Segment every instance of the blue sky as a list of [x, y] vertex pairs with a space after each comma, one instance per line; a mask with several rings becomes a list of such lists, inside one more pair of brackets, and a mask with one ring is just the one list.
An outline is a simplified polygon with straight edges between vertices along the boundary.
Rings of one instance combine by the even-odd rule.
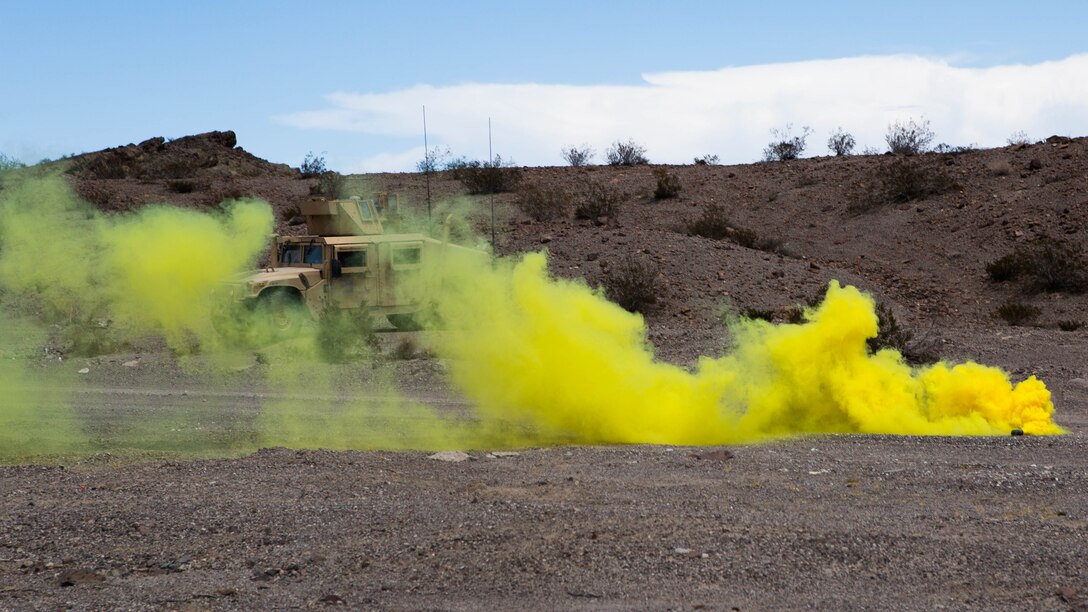
[[601, 152], [612, 140], [631, 137], [647, 145], [650, 160], [683, 164], [696, 155], [717, 153], [725, 163], [757, 160], [772, 127], [813, 125], [810, 154], [823, 154], [827, 131], [840, 124], [857, 135], [860, 146], [882, 146], [881, 135], [891, 120], [927, 117], [941, 141], [997, 147], [1015, 130], [1033, 137], [1088, 134], [1086, 39], [1088, 2], [801, 2], [628, 2], [147, 2], [2, 2], [0, 57], [5, 58], [0, 106], [0, 151], [28, 162], [164, 136], [173, 137], [216, 129], [234, 129], [244, 149], [273, 161], [297, 165], [308, 151], [325, 152], [330, 166], [343, 171], [408, 170], [422, 155], [421, 105], [427, 104], [431, 143], [449, 147], [453, 155], [487, 156], [487, 117], [493, 117], [496, 151], [525, 165], [560, 165], [559, 146], [584, 143]]

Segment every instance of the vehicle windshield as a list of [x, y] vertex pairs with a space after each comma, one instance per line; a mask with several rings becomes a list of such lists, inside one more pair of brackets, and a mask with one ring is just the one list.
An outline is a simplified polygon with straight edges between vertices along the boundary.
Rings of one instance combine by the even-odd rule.
[[288, 243], [280, 245], [278, 257], [281, 266], [288, 266], [294, 264], [301, 264], [321, 265], [324, 261], [322, 245], [301, 245]]

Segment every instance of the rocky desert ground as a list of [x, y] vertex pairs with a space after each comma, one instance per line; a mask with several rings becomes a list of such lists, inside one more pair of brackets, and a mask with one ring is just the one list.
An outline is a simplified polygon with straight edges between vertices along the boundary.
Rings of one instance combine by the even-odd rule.
[[[507, 168], [519, 185], [495, 195], [471, 195], [454, 172], [346, 176], [344, 190], [396, 192], [405, 209], [423, 216], [428, 189], [435, 206], [455, 200], [468, 214], [456, 231], [489, 235], [491, 201], [496, 208], [496, 252], [506, 256], [547, 249], [551, 274], [606, 287], [632, 261], [652, 269], [657, 300], [642, 309], [657, 358], [688, 369], [731, 344], [722, 309], [783, 324], [836, 280], [869, 291], [906, 332], [897, 345], [911, 354], [1000, 366], [1016, 383], [1034, 374], [1050, 388], [1063, 435], [962, 437], [842, 434], [793, 437], [759, 444], [703, 447], [656, 445], [546, 445], [362, 450], [259, 448], [252, 425], [269, 402], [290, 403], [304, 419], [315, 402], [301, 383], [316, 372], [357, 383], [354, 393], [375, 393], [372, 382], [450, 415], [467, 412], [470, 404], [446, 378], [447, 364], [425, 349], [429, 332], [378, 331], [379, 360], [302, 368], [270, 387], [271, 366], [257, 354], [240, 355], [225, 375], [211, 378], [156, 340], [127, 343], [97, 354], [78, 354], [58, 340], [14, 356], [42, 380], [59, 380], [87, 429], [102, 439], [142, 421], [157, 429], [147, 445], [15, 462], [0, 469], [0, 609], [269, 609], [343, 606], [360, 609], [1088, 609], [1088, 448], [1088, 299], [1084, 266], [1051, 267], [1054, 286], [1034, 277], [994, 281], [993, 261], [1051, 246], [1082, 264], [1088, 218], [1088, 138], [1053, 137], [1039, 143], [911, 156], [860, 155], [734, 165]], [[64, 175], [74, 191], [105, 213], [117, 216], [155, 202], [204, 211], [226, 198], [259, 197], [272, 204], [280, 233], [301, 233], [291, 211], [323, 181], [247, 154], [230, 131], [154, 140], [66, 159]], [[619, 212], [577, 219], [573, 209], [595, 185], [614, 193]], [[716, 205], [729, 222], [720, 239], [692, 234], [692, 223]], [[527, 214], [533, 190], [560, 194], [555, 216]], [[662, 175], [680, 183], [676, 197], [654, 197]], [[200, 415], [167, 428], [159, 418], [173, 410]], [[1014, 325], [997, 312], [1011, 303], [1026, 315]]]

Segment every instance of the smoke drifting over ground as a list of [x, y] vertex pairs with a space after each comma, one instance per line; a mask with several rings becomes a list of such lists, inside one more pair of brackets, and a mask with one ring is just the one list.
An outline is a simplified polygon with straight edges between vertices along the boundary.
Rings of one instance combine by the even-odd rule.
[[[364, 350], [356, 378], [335, 377], [320, 362], [318, 323], [293, 338], [258, 349], [266, 389], [273, 391], [240, 435], [209, 446], [206, 439], [170, 443], [170, 451], [231, 454], [264, 446], [347, 449], [470, 448], [558, 443], [650, 443], [695, 445], [756, 442], [788, 436], [835, 432], [950, 435], [1005, 435], [1018, 427], [1031, 434], [1059, 434], [1048, 389], [1033, 377], [1014, 386], [1001, 370], [971, 363], [912, 369], [892, 350], [869, 355], [864, 341], [878, 331], [873, 301], [856, 289], [832, 283], [823, 304], [809, 311], [804, 324], [776, 326], [757, 321], [737, 323], [732, 350], [722, 358], [703, 358], [694, 372], [655, 359], [643, 319], [614, 305], [583, 283], [550, 279], [543, 253], [489, 265], [475, 257], [447, 258], [427, 281], [442, 327], [431, 335], [434, 350], [448, 365], [453, 382], [474, 405], [470, 414], [454, 414], [403, 398]], [[7, 357], [34, 354], [46, 340], [48, 329], [108, 329], [124, 338], [159, 333], [177, 353], [198, 353], [211, 381], [248, 351], [232, 350], [214, 333], [209, 318], [218, 285], [254, 264], [273, 230], [270, 207], [257, 201], [233, 202], [210, 214], [159, 206], [125, 216], [103, 216], [76, 200], [60, 179], [10, 180], [0, 195], [0, 291], [6, 301], [0, 350]], [[0, 363], [0, 387], [13, 390], [0, 399], [0, 459], [72, 454], [121, 447], [163, 451], [155, 432], [180, 430], [206, 416], [198, 405], [180, 406], [145, 423], [131, 423], [110, 437], [86, 432], [86, 418], [58, 388], [77, 387], [81, 381], [53, 370], [36, 372], [31, 358]], [[15, 301], [32, 305], [21, 317], [7, 312]]]

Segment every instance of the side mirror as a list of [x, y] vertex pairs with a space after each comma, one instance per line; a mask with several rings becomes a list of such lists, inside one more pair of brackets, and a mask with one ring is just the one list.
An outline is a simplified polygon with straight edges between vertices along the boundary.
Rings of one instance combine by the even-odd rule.
[[333, 258], [330, 263], [331, 263], [331, 274], [333, 278], [338, 278], [342, 276], [342, 267], [341, 262], [337, 259]]

